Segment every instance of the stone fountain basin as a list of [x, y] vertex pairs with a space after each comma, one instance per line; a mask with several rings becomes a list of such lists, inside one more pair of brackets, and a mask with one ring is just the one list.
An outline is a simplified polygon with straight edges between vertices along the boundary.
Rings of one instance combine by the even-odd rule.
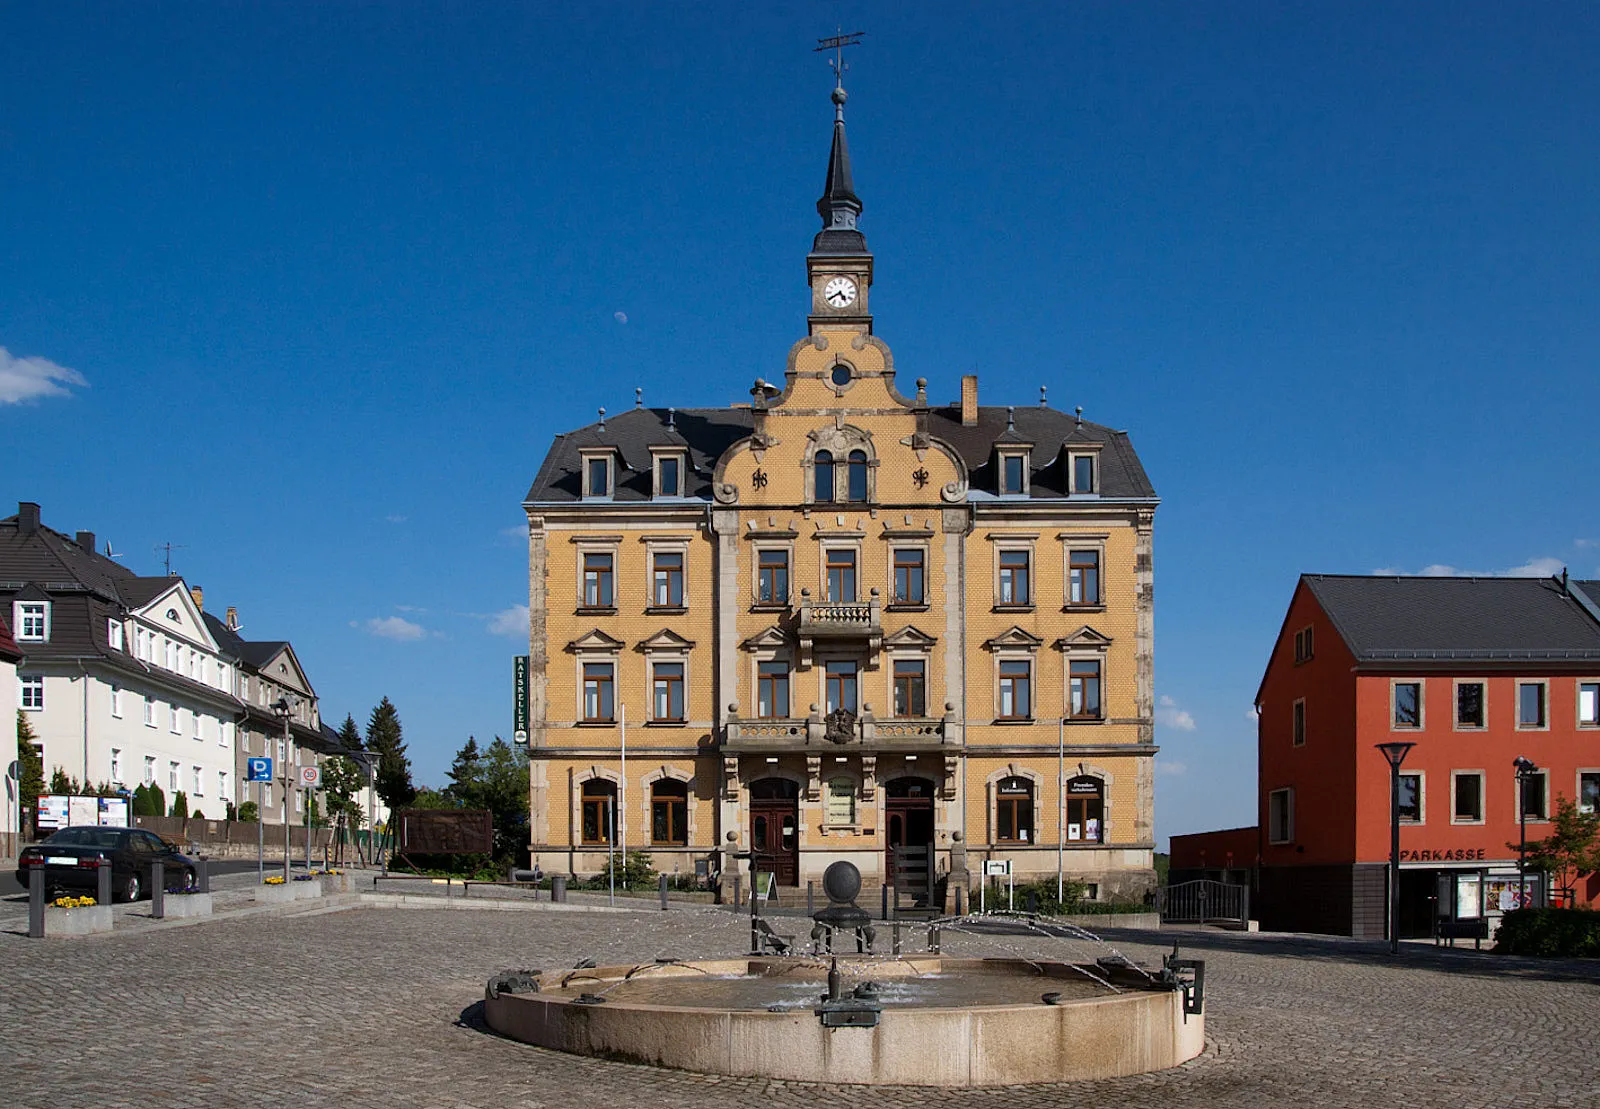
[[[930, 957], [839, 959], [849, 985], [868, 978], [882, 986], [880, 1022], [873, 1028], [824, 1028], [812, 1010], [825, 989], [826, 965], [816, 960], [764, 958], [694, 961], [653, 967], [615, 966], [540, 975], [540, 992], [502, 994], [484, 1002], [489, 1027], [508, 1038], [569, 1053], [706, 1073], [812, 1082], [957, 1087], [1042, 1083], [1123, 1076], [1171, 1067], [1200, 1054], [1204, 1045], [1203, 1015], [1184, 1015], [1180, 990], [1129, 988], [1116, 993], [1094, 982], [1069, 963], [1007, 960]], [[604, 994], [603, 1004], [578, 1004], [583, 993]], [[1047, 991], [1063, 995], [1054, 1006], [1040, 1000]], [[973, 1003], [950, 1004], [963, 996]]]

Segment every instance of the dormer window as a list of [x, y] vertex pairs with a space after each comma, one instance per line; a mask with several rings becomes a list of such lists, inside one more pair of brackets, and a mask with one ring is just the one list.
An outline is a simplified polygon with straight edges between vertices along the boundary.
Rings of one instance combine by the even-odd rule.
[[611, 450], [588, 452], [583, 453], [583, 497], [588, 498], [610, 498], [614, 493], [614, 455]]
[[1069, 456], [1071, 480], [1070, 492], [1074, 494], [1098, 494], [1098, 454], [1093, 452], [1074, 453]]
[[13, 622], [16, 629], [16, 639], [20, 642], [43, 642], [49, 639], [50, 603], [46, 601], [19, 601], [14, 604]]
[[1029, 491], [1029, 475], [1028, 454], [1024, 451], [1000, 451], [999, 458], [1000, 486], [998, 492], [1002, 495], [1020, 496], [1027, 495]]
[[835, 498], [834, 460], [831, 452], [819, 449], [814, 458], [814, 474], [815, 486], [814, 501], [819, 502], [832, 502]]
[[682, 450], [652, 448], [652, 453], [654, 468], [654, 494], [656, 498], [677, 498], [685, 495], [685, 482], [686, 460]]

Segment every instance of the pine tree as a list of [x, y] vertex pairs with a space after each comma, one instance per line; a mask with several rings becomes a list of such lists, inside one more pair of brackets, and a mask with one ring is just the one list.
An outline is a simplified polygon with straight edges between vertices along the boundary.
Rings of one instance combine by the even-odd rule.
[[189, 811], [187, 797], [184, 791], [180, 790], [175, 793], [171, 808], [167, 814], [167, 816], [186, 817]]
[[347, 714], [346, 719], [338, 731], [338, 738], [342, 746], [347, 750], [362, 750], [364, 745], [358, 726], [351, 715]]
[[411, 767], [406, 751], [401, 724], [396, 710], [386, 695], [372, 712], [366, 732], [366, 748], [378, 756], [375, 780], [376, 791], [392, 812], [409, 806], [416, 794], [411, 775]]
[[448, 773], [451, 783], [446, 791], [457, 803], [466, 808], [482, 808], [486, 806], [481, 803], [482, 779], [481, 755], [473, 735], [458, 752]]
[[[26, 713], [18, 710], [16, 727], [18, 758], [20, 764], [19, 795], [23, 807], [35, 815], [39, 797], [45, 793], [45, 784], [42, 752], [35, 745], [37, 738], [31, 727], [31, 723]], [[25, 826], [24, 831], [32, 831]]]

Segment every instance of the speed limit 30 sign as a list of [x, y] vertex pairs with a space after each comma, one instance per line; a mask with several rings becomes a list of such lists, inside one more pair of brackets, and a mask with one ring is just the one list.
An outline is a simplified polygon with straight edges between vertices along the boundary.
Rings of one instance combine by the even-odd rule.
[[321, 788], [321, 770], [319, 766], [313, 765], [307, 765], [299, 767], [299, 782], [302, 788]]

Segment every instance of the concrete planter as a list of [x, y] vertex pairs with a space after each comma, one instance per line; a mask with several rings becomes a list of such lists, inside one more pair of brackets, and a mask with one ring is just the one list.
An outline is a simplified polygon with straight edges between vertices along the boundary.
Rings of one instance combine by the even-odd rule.
[[347, 893], [353, 890], [352, 876], [347, 873], [335, 875], [320, 875], [320, 880], [324, 894], [332, 894]]
[[163, 909], [164, 919], [174, 919], [211, 916], [213, 911], [213, 901], [211, 893], [195, 893], [191, 894], [167, 894], [163, 900]]
[[321, 884], [316, 881], [297, 882], [292, 880], [287, 883], [276, 885], [263, 885], [256, 888], [255, 895], [256, 902], [267, 904], [282, 904], [304, 899], [320, 897], [323, 892]]
[[309, 881], [292, 882], [288, 883], [295, 890], [295, 899], [300, 900], [323, 897], [323, 887], [320, 881], [314, 879]]
[[45, 936], [80, 936], [113, 931], [112, 907], [108, 905], [97, 906], [66, 909], [47, 906], [45, 910]]

